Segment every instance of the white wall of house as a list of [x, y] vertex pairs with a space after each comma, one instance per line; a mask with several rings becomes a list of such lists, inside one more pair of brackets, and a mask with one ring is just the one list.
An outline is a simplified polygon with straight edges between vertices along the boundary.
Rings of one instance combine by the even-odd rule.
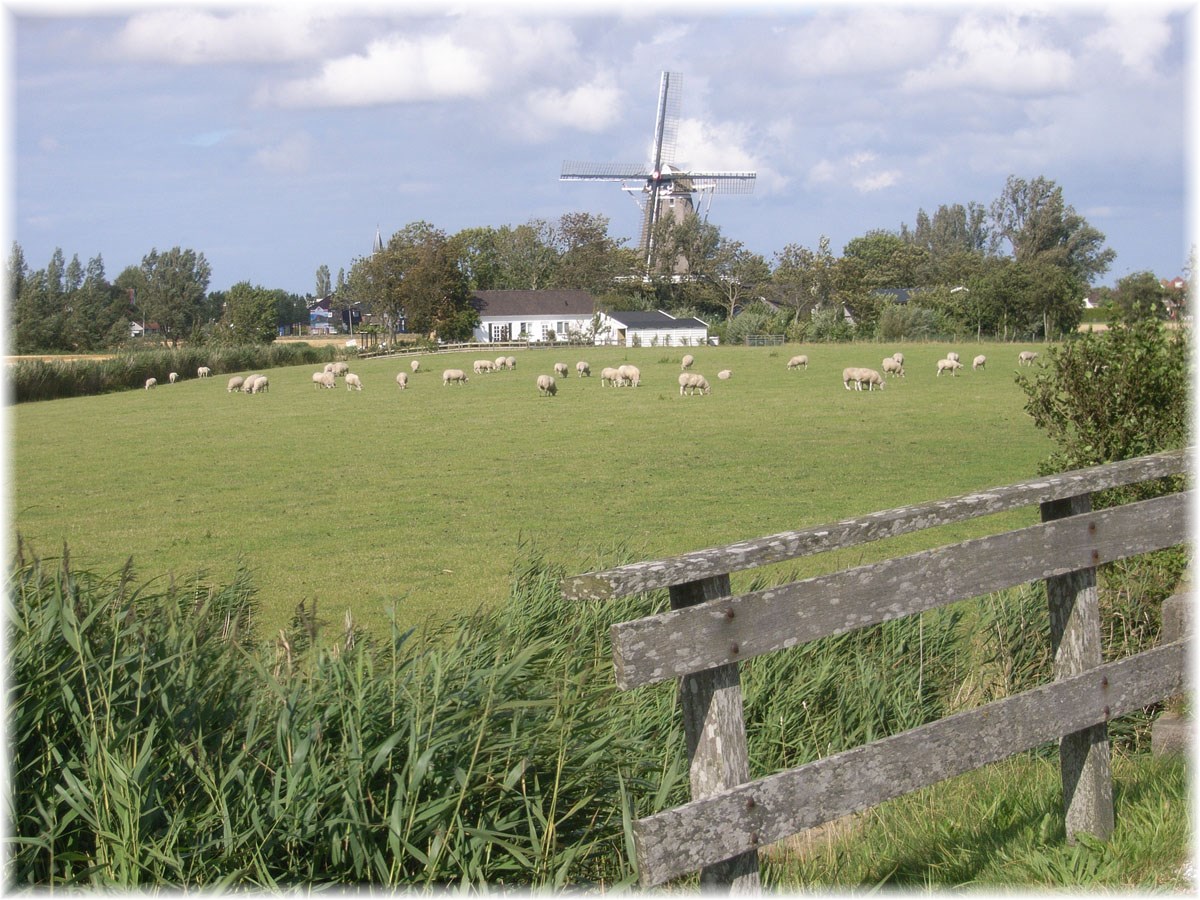
[[572, 333], [585, 334], [592, 324], [590, 318], [516, 316], [484, 317], [479, 326], [474, 329], [473, 336], [478, 342], [492, 342], [527, 339], [534, 342], [550, 341], [550, 332], [554, 334], [553, 340], [557, 342], [566, 342]]
[[648, 329], [644, 330], [636, 329], [629, 329], [627, 333], [627, 344], [642, 346], [692, 346], [703, 345], [707, 343], [707, 329], [699, 328], [689, 329], [670, 329], [660, 330]]

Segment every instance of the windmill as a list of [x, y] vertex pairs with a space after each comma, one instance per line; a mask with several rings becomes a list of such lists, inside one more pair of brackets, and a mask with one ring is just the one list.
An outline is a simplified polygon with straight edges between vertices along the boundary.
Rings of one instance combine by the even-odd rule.
[[673, 164], [679, 120], [681, 76], [675, 73], [662, 72], [651, 159], [648, 164], [564, 162], [560, 181], [598, 181], [621, 182], [623, 190], [631, 194], [642, 209], [643, 214], [639, 248], [644, 254], [647, 277], [653, 272], [655, 261], [654, 241], [658, 223], [670, 214], [677, 222], [694, 209], [693, 194], [707, 192], [709, 205], [713, 193], [749, 193], [753, 191], [756, 172], [714, 172], [686, 171]]

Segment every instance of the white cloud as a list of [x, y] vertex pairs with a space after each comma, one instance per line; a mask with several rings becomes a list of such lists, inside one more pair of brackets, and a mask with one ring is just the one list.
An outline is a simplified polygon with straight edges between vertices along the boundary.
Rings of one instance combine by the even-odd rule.
[[278, 174], [303, 174], [309, 167], [312, 155], [312, 141], [309, 135], [301, 132], [288, 136], [271, 145], [260, 148], [253, 156], [254, 163], [267, 171]]
[[595, 133], [610, 127], [624, 112], [621, 102], [621, 95], [611, 76], [603, 75], [590, 83], [565, 90], [546, 88], [535, 90], [528, 94], [526, 103], [527, 109], [534, 122], [553, 126], [560, 125], [587, 132]]
[[1108, 15], [1108, 23], [1087, 41], [1094, 49], [1116, 55], [1124, 66], [1141, 77], [1149, 75], [1155, 71], [1157, 61], [1171, 40], [1171, 30], [1164, 14], [1154, 15], [1142, 6], [1124, 6], [1112, 9]]
[[885, 168], [879, 165], [878, 155], [870, 151], [858, 151], [843, 158], [834, 160], [822, 159], [809, 168], [807, 179], [808, 185], [837, 184], [848, 184], [860, 193], [871, 193], [895, 186], [902, 180], [902, 173], [894, 168]]
[[1060, 91], [1069, 87], [1075, 72], [1075, 61], [1069, 52], [1053, 45], [1031, 22], [1016, 16], [992, 17], [968, 15], [958, 23], [941, 55], [925, 68], [911, 72], [903, 80], [903, 87], [915, 91], [978, 89], [1005, 94], [1035, 94]]
[[855, 75], [908, 68], [935, 53], [945, 27], [939, 18], [931, 15], [880, 8], [820, 15], [790, 33], [789, 63], [797, 72], [810, 75]]
[[123, 60], [162, 62], [187, 65], [239, 62], [284, 62], [312, 58], [327, 50], [328, 19], [311, 14], [299, 6], [288, 8], [254, 8], [223, 15], [188, 9], [156, 10], [133, 15], [117, 35], [110, 49], [114, 56]]

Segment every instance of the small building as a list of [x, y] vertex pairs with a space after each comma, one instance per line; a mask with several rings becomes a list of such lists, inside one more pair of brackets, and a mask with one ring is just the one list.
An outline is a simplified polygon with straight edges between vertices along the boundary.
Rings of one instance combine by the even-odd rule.
[[695, 317], [677, 318], [661, 310], [647, 311], [614, 311], [608, 314], [606, 323], [608, 327], [607, 342], [630, 346], [694, 346], [708, 344], [708, 325]]
[[473, 331], [474, 339], [480, 342], [495, 342], [525, 340], [533, 342], [592, 342], [596, 337], [595, 318], [597, 314], [595, 300], [589, 292], [582, 290], [479, 290], [471, 295], [470, 302], [479, 314], [479, 324]]

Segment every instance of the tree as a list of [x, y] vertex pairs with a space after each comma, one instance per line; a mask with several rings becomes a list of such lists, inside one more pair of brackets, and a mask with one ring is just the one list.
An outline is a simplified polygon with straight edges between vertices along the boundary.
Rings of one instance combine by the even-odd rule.
[[741, 242], [720, 238], [712, 259], [707, 260], [703, 277], [719, 291], [726, 320], [733, 319], [739, 307], [759, 296], [759, 289], [770, 280], [770, 268], [763, 257], [746, 249]]
[[137, 287], [137, 303], [148, 321], [157, 324], [160, 334], [175, 346], [182, 337], [202, 322], [205, 316], [205, 298], [211, 269], [203, 254], [177, 247], [160, 254], [155, 248], [144, 257], [138, 271], [140, 283]]
[[332, 292], [332, 284], [330, 268], [323, 263], [316, 271], [315, 280], [315, 291], [314, 296], [319, 299], [323, 299], [330, 296]]
[[835, 259], [831, 251], [830, 239], [822, 234], [816, 251], [796, 244], [789, 244], [775, 255], [775, 265], [770, 283], [765, 290], [766, 295], [776, 303], [793, 311], [795, 322], [810, 315], [813, 310], [826, 307], [833, 303]]
[[1143, 318], [1167, 318], [1167, 308], [1164, 301], [1167, 294], [1159, 278], [1149, 271], [1142, 271], [1125, 276], [1118, 281], [1112, 299], [1116, 310], [1125, 321], [1133, 321]]
[[928, 268], [929, 252], [907, 241], [899, 234], [877, 228], [849, 241], [843, 251], [843, 274], [847, 290], [870, 291], [881, 288], [906, 288], [920, 286], [922, 282], [921, 273]]
[[550, 284], [555, 287], [586, 290], [594, 294], [602, 292], [612, 284], [615, 276], [620, 273], [620, 257], [617, 252], [622, 242], [611, 238], [608, 233], [609, 220], [605, 217], [588, 213], [569, 213], [562, 216], [553, 232], [553, 245], [557, 251], [558, 261]]
[[234, 342], [241, 344], [267, 344], [273, 342], [277, 336], [277, 298], [274, 292], [244, 281], [233, 285], [225, 295], [225, 305], [223, 322]]

